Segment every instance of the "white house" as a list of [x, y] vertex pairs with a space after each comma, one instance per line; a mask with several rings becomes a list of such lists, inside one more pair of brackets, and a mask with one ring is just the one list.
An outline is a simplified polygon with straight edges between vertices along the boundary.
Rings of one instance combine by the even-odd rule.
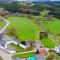
[[59, 54], [60, 54], [60, 45], [55, 47], [55, 51]]
[[28, 48], [26, 46], [20, 43], [19, 42], [19, 46], [25, 49]]

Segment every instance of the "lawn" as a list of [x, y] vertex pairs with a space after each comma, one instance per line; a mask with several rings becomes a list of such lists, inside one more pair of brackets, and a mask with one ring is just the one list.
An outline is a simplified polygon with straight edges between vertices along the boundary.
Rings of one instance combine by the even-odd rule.
[[36, 33], [37, 31], [38, 33], [39, 29], [35, 23], [31, 20], [25, 17], [19, 17], [15, 16], [11, 16], [6, 19], [10, 21], [10, 25], [9, 30], [11, 27], [15, 27], [17, 32], [17, 37], [18, 35], [19, 39], [22, 39], [19, 41], [23, 40], [21, 41], [30, 40], [34, 40], [35, 38]]
[[19, 54], [14, 55], [13, 57], [25, 58], [31, 57], [35, 55], [35, 52], [31, 52], [31, 53]]
[[54, 48], [56, 44], [49, 38], [41, 40], [41, 43], [44, 44], [45, 47], [50, 48]]
[[12, 47], [17, 51], [15, 52], [20, 52], [24, 49], [20, 47], [12, 43], [12, 44], [7, 45]]

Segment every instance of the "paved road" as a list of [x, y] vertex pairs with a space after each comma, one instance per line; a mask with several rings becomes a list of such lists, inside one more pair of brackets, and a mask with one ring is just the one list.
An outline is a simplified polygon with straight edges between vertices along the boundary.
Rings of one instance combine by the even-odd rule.
[[[11, 54], [8, 53], [0, 49], [0, 55], [3, 59], [4, 60], [12, 60]], [[5, 19], [0, 17], [0, 19], [4, 19], [2, 20], [6, 22], [6, 25], [0, 30], [0, 34], [2, 34], [9, 25], [11, 23], [9, 21]]]
[[0, 34], [2, 34], [10, 24], [10, 22], [9, 21], [5, 19], [0, 17], [1, 20], [2, 18], [5, 23], [6, 21], [6, 25], [0, 30]]
[[2, 50], [0, 50], [0, 55], [3, 59], [4, 60], [13, 60], [11, 56], [12, 55]]

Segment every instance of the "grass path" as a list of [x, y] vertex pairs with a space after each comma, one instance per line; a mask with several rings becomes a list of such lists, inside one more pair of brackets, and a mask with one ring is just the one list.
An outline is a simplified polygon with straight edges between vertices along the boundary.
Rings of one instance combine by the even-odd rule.
[[14, 54], [14, 55], [19, 54], [23, 54], [35, 52], [38, 50], [31, 50], [33, 51], [22, 52]]

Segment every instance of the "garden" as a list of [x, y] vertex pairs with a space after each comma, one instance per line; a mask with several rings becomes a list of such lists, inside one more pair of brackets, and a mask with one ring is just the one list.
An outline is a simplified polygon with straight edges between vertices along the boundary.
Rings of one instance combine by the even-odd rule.
[[18, 54], [14, 55], [13, 58], [16, 57], [22, 58], [26, 58], [34, 56], [36, 53], [34, 52], [30, 52], [30, 53]]
[[25, 49], [24, 49], [18, 45], [16, 45], [12, 43], [7, 46], [9, 46], [13, 48], [16, 52], [17, 53], [23, 52], [32, 51], [34, 50], [33, 47], [29, 47]]

